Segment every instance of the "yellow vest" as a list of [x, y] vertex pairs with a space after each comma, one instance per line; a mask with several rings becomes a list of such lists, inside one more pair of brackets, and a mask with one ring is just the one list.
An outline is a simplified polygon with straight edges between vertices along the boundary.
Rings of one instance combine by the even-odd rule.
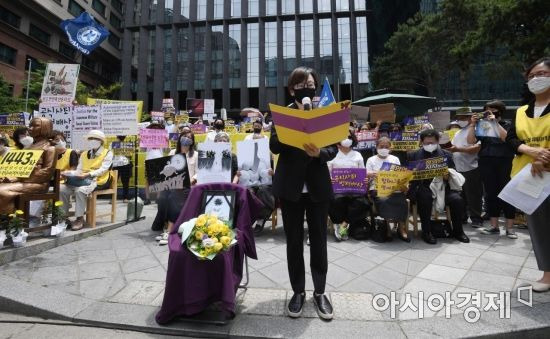
[[[526, 113], [527, 105], [518, 108], [515, 120], [516, 133], [519, 139], [525, 142], [526, 145], [533, 147], [539, 147], [550, 148], [550, 113], [538, 118], [529, 118]], [[515, 175], [524, 167], [533, 161], [533, 158], [525, 154], [520, 154], [515, 157], [513, 161], [511, 176]]]
[[66, 150], [61, 157], [57, 160], [56, 169], [63, 171], [71, 169], [70, 168], [70, 158], [72, 150], [70, 149], [66, 149]]
[[[85, 151], [81, 154], [82, 168], [83, 173], [88, 173], [93, 170], [96, 170], [100, 168], [105, 157], [109, 151], [108, 149], [104, 148], [102, 152], [97, 156], [93, 159], [88, 159], [88, 151]], [[109, 171], [106, 171], [105, 173], [97, 178], [97, 185], [104, 185], [108, 181], [109, 177]]]

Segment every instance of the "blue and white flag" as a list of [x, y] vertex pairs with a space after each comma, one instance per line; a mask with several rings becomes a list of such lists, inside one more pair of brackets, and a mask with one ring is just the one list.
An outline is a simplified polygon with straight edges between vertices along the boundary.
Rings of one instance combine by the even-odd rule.
[[88, 12], [84, 12], [78, 17], [73, 19], [63, 20], [60, 25], [66, 34], [70, 43], [83, 54], [88, 55], [106, 39], [110, 33], [106, 28], [96, 22], [92, 16]]
[[328, 78], [325, 78], [322, 91], [320, 97], [318, 107], [324, 107], [329, 105], [335, 102], [335, 98], [334, 97], [329, 83]]

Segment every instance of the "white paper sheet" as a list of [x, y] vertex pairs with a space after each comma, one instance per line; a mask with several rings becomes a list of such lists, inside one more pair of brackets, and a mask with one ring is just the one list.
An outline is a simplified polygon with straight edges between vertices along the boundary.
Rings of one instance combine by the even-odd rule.
[[528, 164], [508, 183], [500, 193], [498, 197], [526, 213], [531, 215], [550, 194], [550, 172], [544, 172], [543, 177], [533, 177], [531, 173], [531, 164]]

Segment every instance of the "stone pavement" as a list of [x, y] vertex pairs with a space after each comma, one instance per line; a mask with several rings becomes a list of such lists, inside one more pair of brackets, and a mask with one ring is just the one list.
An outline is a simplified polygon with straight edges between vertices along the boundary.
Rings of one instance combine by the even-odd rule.
[[[369, 241], [355, 241], [335, 242], [331, 236], [328, 245], [329, 266], [326, 287], [335, 308], [335, 318], [331, 323], [318, 320], [311, 301], [312, 279], [307, 275], [308, 300], [302, 319], [293, 320], [285, 316], [285, 304], [292, 294], [287, 273], [284, 234], [280, 225], [273, 232], [268, 224], [256, 241], [259, 260], [249, 260], [250, 276], [248, 288], [239, 290], [236, 318], [223, 327], [179, 321], [167, 328], [156, 325], [153, 317], [162, 302], [168, 255], [167, 247], [158, 245], [150, 228], [156, 205], [145, 207], [146, 220], [131, 224], [0, 266], [0, 284], [22, 286], [0, 289], [0, 311], [17, 310], [24, 313], [88, 323], [99, 323], [110, 327], [159, 333], [205, 336], [276, 337], [351, 337], [368, 334], [384, 337], [418, 336], [423, 337], [458, 337], [482, 335], [503, 335], [508, 332], [538, 334], [547, 332], [550, 327], [550, 293], [532, 294], [532, 308], [518, 301], [516, 289], [521, 284], [538, 279], [539, 275], [527, 230], [518, 230], [518, 240], [510, 240], [504, 236], [482, 235], [465, 225], [471, 241], [468, 245], [449, 240], [440, 241], [433, 247], [416, 238], [409, 245], [399, 240], [382, 244]], [[511, 292], [510, 300], [511, 308], [509, 319], [500, 319], [498, 310], [489, 308], [493, 292]], [[446, 309], [433, 294], [446, 295], [448, 299], [457, 303]], [[468, 316], [475, 316], [478, 308], [480, 318], [476, 323], [465, 321], [465, 308]], [[398, 303], [395, 313], [381, 302], [392, 300]], [[474, 298], [462, 306], [465, 296], [474, 294]], [[529, 290], [521, 293], [522, 300], [529, 300]], [[419, 299], [423, 310], [423, 317], [419, 320]], [[305, 246], [307, 271], [309, 255]], [[410, 302], [413, 309], [402, 306]], [[373, 299], [377, 300], [379, 306], [373, 306]]]

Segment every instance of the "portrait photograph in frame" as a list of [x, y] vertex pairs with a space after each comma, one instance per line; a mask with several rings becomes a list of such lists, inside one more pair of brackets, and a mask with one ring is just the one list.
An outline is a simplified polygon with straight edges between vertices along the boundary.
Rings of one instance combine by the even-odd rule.
[[208, 190], [203, 192], [202, 196], [201, 213], [208, 214], [214, 214], [220, 219], [226, 222], [230, 227], [234, 227], [233, 220], [234, 222], [234, 217], [236, 198], [236, 192], [231, 190], [223, 191], [225, 190]]

